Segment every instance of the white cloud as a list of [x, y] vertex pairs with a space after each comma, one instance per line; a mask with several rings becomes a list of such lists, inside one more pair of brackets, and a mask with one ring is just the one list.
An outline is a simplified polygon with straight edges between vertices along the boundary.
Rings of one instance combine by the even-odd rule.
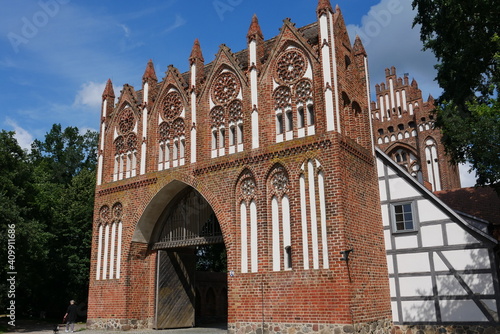
[[163, 34], [167, 34], [176, 29], [186, 24], [187, 21], [179, 14], [176, 14], [174, 23], [168, 27], [163, 31]]
[[77, 94], [75, 98], [74, 105], [77, 106], [85, 106], [90, 107], [93, 109], [97, 109], [101, 106], [102, 100], [102, 94], [104, 90], [106, 83], [96, 83], [91, 81], [81, 85], [81, 87]]
[[15, 137], [18, 142], [19, 146], [24, 149], [29, 150], [31, 149], [31, 144], [34, 140], [32, 135], [27, 131], [18, 125], [15, 121], [10, 118], [6, 118], [5, 122], [8, 126], [12, 127], [15, 132], [14, 139]]
[[130, 35], [130, 29], [124, 24], [119, 24], [119, 25], [123, 30], [126, 38], [127, 36], [127, 39]]
[[429, 94], [438, 97], [442, 92], [434, 80], [436, 73], [434, 66], [437, 61], [433, 54], [429, 51], [422, 51], [423, 45], [420, 39], [420, 32], [419, 27], [412, 28], [415, 13], [412, 9], [411, 2], [404, 0], [382, 0], [379, 4], [372, 6], [367, 14], [362, 17], [360, 25], [348, 25], [349, 36], [354, 43], [355, 35], [359, 35], [368, 54], [371, 86], [385, 81], [385, 68], [396, 67], [398, 75], [402, 77], [404, 73], [409, 73], [410, 80], [414, 77], [422, 90], [424, 101]]

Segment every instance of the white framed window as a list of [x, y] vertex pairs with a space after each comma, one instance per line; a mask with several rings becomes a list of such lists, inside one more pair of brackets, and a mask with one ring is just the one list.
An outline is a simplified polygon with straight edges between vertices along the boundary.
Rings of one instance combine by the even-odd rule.
[[409, 232], [413, 232], [417, 231], [417, 217], [415, 208], [413, 202], [402, 202], [400, 203], [393, 203], [391, 206], [392, 225], [394, 233]]

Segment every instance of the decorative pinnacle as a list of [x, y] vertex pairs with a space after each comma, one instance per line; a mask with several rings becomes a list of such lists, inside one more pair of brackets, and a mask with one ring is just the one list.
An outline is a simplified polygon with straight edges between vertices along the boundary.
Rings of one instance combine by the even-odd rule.
[[257, 36], [263, 39], [263, 35], [259, 24], [258, 21], [257, 15], [255, 14], [254, 13], [247, 35], [247, 37], [249, 41], [256, 38]]
[[105, 99], [109, 97], [115, 98], [115, 96], [111, 79], [108, 79], [107, 83], [106, 84], [105, 88], [102, 95], [103, 99]]
[[331, 5], [330, 0], [318, 0], [317, 12], [319, 16], [320, 15], [321, 15], [327, 11], [333, 12], [332, 6]]
[[148, 79], [152, 79], [156, 81], [157, 81], [157, 77], [155, 72], [153, 63], [151, 59], [150, 59], [147, 64], [146, 69], [143, 76], [143, 82], [147, 81]]
[[196, 38], [194, 42], [194, 43], [191, 54], [189, 58], [190, 63], [192, 63], [197, 60], [199, 60], [204, 63], [204, 59], [202, 53], [200, 44], [198, 38]]

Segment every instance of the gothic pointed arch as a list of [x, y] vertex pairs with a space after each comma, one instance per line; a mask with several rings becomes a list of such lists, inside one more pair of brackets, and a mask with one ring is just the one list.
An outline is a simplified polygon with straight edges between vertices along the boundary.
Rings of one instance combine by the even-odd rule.
[[271, 218], [270, 231], [271, 229], [271, 248], [269, 251], [271, 255], [272, 271], [292, 270], [293, 266], [293, 254], [295, 246], [292, 243], [292, 226], [291, 219], [290, 196], [291, 181], [287, 169], [281, 164], [276, 162], [270, 170], [266, 180], [266, 192], [267, 190], [266, 202]]
[[254, 272], [258, 271], [259, 250], [258, 239], [259, 228], [258, 227], [258, 215], [257, 200], [258, 196], [257, 183], [256, 179], [251, 169], [245, 168], [240, 174], [237, 180], [235, 189], [236, 209], [238, 213], [239, 221], [239, 245], [240, 269], [242, 273]]
[[294, 41], [286, 41], [280, 49], [276, 49], [276, 57], [272, 63], [272, 72], [270, 73], [273, 81], [273, 89], [271, 98], [273, 102], [274, 111], [276, 143], [315, 134], [314, 87], [313, 69], [314, 65], [308, 52], [304, 50], [302, 46]]
[[[156, 135], [157, 141], [158, 160], [157, 162], [158, 170], [163, 170], [184, 165], [186, 161], [186, 154], [187, 126], [189, 119], [188, 111], [189, 99], [183, 88], [179, 88], [176, 84], [175, 80], [170, 79], [166, 81], [157, 100], [152, 118], [154, 122], [151, 126]], [[172, 77], [176, 70], [170, 67], [167, 75], [168, 79]]]
[[[300, 49], [308, 57], [310, 62], [315, 65], [319, 63], [319, 54], [314, 49], [302, 32], [297, 29], [294, 24], [289, 19], [285, 19], [283, 25], [280, 30], [280, 34], [276, 38], [276, 40], [273, 46], [269, 52], [267, 59], [277, 59], [279, 54], [288, 49], [294, 47]], [[262, 74], [259, 79], [263, 81], [265, 77], [273, 72], [274, 63], [267, 61], [262, 68]]]
[[302, 252], [302, 265], [305, 270], [322, 268], [325, 269], [329, 268], [329, 264], [326, 213], [326, 205], [325, 180], [327, 176], [318, 157], [311, 157], [301, 163], [299, 177], [298, 181], [299, 185], [300, 203], [300, 218], [302, 234], [302, 249], [296, 252]]
[[140, 123], [141, 115], [135, 103], [134, 96], [134, 92], [131, 86], [126, 85], [123, 90], [122, 95], [118, 104], [117, 112], [113, 114], [109, 127], [112, 132], [114, 168], [113, 169], [113, 181], [115, 181], [136, 176], [138, 174], [139, 154]]
[[245, 81], [240, 80], [239, 71], [235, 70], [227, 64], [221, 64], [218, 68], [213, 77], [208, 82], [209, 89], [207, 92], [211, 107], [209, 112], [208, 119], [210, 126], [211, 158], [217, 157], [235, 153], [243, 150], [244, 119], [245, 120], [243, 100], [244, 90], [247, 89]]

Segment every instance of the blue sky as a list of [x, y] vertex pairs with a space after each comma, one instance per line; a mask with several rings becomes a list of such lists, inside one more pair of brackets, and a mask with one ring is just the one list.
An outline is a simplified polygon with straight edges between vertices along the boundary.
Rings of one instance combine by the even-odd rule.
[[[188, 70], [188, 59], [195, 38], [199, 38], [206, 64], [212, 61], [222, 42], [236, 52], [246, 47], [246, 35], [253, 14], [257, 14], [265, 39], [278, 35], [283, 19], [288, 17], [299, 27], [316, 21], [317, 0], [194, 0], [190, 1], [172, 0], [115, 1], [107, 0], [3, 0], [0, 16], [0, 125], [1, 129], [16, 131], [16, 137], [22, 147], [28, 148], [34, 138], [42, 139], [54, 123], [60, 123], [63, 127], [75, 126], [83, 131], [87, 129], [98, 130], [100, 115], [101, 96], [106, 80], [111, 77], [117, 97], [123, 84], [127, 83], [139, 89], [146, 64], [152, 58], [158, 78], [162, 79], [168, 65], [172, 64], [182, 72]], [[405, 73], [417, 80], [425, 98], [430, 94], [437, 97], [441, 91], [435, 82], [434, 57], [430, 52], [423, 52], [418, 29], [412, 29], [413, 13], [410, 0], [332, 0], [332, 6], [339, 5], [351, 36], [360, 35], [367, 51], [369, 59], [371, 86], [384, 81], [384, 68], [396, 65], [399, 76]], [[464, 173], [462, 186], [471, 186], [474, 181]]]

